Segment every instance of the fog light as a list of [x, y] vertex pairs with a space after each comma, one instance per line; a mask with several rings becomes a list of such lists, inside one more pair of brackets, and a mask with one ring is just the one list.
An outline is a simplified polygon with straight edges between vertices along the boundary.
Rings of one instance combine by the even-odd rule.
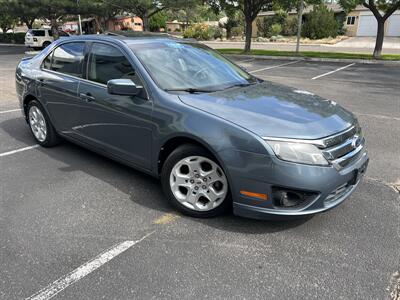
[[283, 191], [279, 193], [279, 202], [281, 206], [290, 207], [296, 206], [303, 202], [301, 197], [297, 194], [292, 192], [287, 192]]
[[306, 203], [314, 199], [317, 194], [317, 193], [292, 190], [285, 189], [281, 188], [273, 188], [272, 196], [273, 200], [275, 206], [283, 208], [292, 208], [297, 207]]

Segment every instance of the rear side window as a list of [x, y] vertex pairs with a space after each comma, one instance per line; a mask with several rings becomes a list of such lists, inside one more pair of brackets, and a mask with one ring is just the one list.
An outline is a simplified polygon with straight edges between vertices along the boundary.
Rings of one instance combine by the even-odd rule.
[[33, 36], [40, 37], [44, 37], [45, 35], [45, 31], [43, 30], [32, 30], [31, 33]]
[[141, 82], [134, 69], [128, 60], [122, 52], [118, 49], [112, 46], [98, 43], [94, 43], [91, 52], [89, 60], [88, 75], [89, 80], [104, 84], [107, 84], [108, 81], [112, 79], [130, 79], [137, 85], [141, 85]]
[[72, 43], [67, 43], [60, 46], [53, 51], [53, 54], [51, 66], [51, 70], [70, 75], [78, 77], [82, 77], [82, 69], [84, 57], [84, 53], [85, 43], [81, 42], [70, 42]]

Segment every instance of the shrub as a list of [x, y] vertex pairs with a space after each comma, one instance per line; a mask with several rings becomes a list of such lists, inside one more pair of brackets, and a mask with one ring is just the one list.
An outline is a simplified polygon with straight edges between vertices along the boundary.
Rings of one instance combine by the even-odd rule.
[[223, 30], [223, 29], [219, 27], [215, 27], [217, 28], [214, 28], [214, 32], [213, 37], [215, 39], [221, 39], [221, 41], [224, 35]]
[[288, 36], [292, 36], [297, 34], [298, 22], [298, 20], [296, 16], [288, 16], [285, 20], [282, 26], [282, 35]]
[[24, 44], [25, 38], [25, 33], [0, 33], [0, 43], [20, 44]]
[[233, 27], [231, 30], [231, 32], [232, 36], [237, 37], [243, 36], [244, 31], [243, 27], [239, 26], [235, 26], [237, 27]]
[[184, 31], [183, 36], [185, 38], [194, 38], [198, 40], [209, 40], [214, 34], [214, 29], [205, 24], [195, 24], [190, 26]]
[[271, 30], [270, 31], [272, 36], [276, 36], [280, 34], [282, 30], [282, 28], [281, 24], [277, 23], [276, 23], [271, 26]]
[[338, 33], [338, 23], [335, 18], [333, 10], [328, 9], [326, 5], [322, 4], [323, 5], [314, 6], [313, 10], [309, 14], [306, 18], [305, 23], [302, 29], [302, 36], [312, 39], [319, 39], [331, 37], [336, 37]]
[[346, 33], [346, 28], [344, 27], [344, 23], [347, 17], [347, 14], [344, 12], [343, 12], [336, 14], [336, 16], [335, 17], [338, 24], [338, 34], [341, 35], [345, 35]]
[[[282, 31], [282, 27], [285, 21], [286, 17], [286, 15], [280, 12], [276, 12], [276, 14], [275, 15], [257, 19], [256, 26], [257, 24], [257, 34], [258, 36], [270, 38], [272, 36], [278, 34]], [[279, 31], [278, 33], [278, 29], [280, 29]], [[274, 30], [273, 28], [274, 25]]]

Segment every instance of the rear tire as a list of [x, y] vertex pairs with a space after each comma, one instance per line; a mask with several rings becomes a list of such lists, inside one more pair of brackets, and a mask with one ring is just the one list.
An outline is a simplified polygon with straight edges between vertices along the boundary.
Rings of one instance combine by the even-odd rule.
[[162, 168], [161, 179], [163, 190], [169, 202], [181, 212], [192, 217], [207, 218], [217, 216], [225, 212], [230, 208], [232, 203], [227, 178], [222, 168], [214, 157], [205, 149], [196, 145], [190, 144], [186, 144], [177, 148], [168, 156]]
[[41, 105], [37, 100], [33, 100], [28, 103], [27, 110], [27, 116], [28, 122], [31, 132], [37, 143], [44, 147], [52, 147], [60, 143], [60, 138], [56, 132], [46, 112]]

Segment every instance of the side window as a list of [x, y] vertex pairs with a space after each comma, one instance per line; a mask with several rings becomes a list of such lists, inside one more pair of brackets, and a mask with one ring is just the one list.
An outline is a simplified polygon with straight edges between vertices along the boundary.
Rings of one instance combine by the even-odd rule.
[[132, 66], [128, 60], [120, 50], [112, 46], [98, 43], [94, 43], [92, 47], [90, 56], [89, 60], [88, 75], [89, 80], [104, 84], [107, 84], [108, 81], [112, 79], [130, 79], [137, 85], [143, 85]]
[[47, 56], [43, 62], [42, 64], [42, 68], [45, 69], [50, 70], [51, 68], [51, 61], [53, 53], [53, 50], [51, 53], [47, 55]]
[[36, 37], [44, 37], [45, 35], [45, 30], [32, 30], [32, 35]]
[[52, 34], [52, 29], [50, 29], [46, 32], [48, 32], [48, 36], [50, 36], [51, 38]]
[[70, 42], [72, 43], [67, 43], [60, 46], [54, 50], [54, 52], [51, 66], [51, 70], [70, 75], [78, 77], [82, 77], [82, 69], [84, 57], [84, 50], [85, 44], [82, 42]]

